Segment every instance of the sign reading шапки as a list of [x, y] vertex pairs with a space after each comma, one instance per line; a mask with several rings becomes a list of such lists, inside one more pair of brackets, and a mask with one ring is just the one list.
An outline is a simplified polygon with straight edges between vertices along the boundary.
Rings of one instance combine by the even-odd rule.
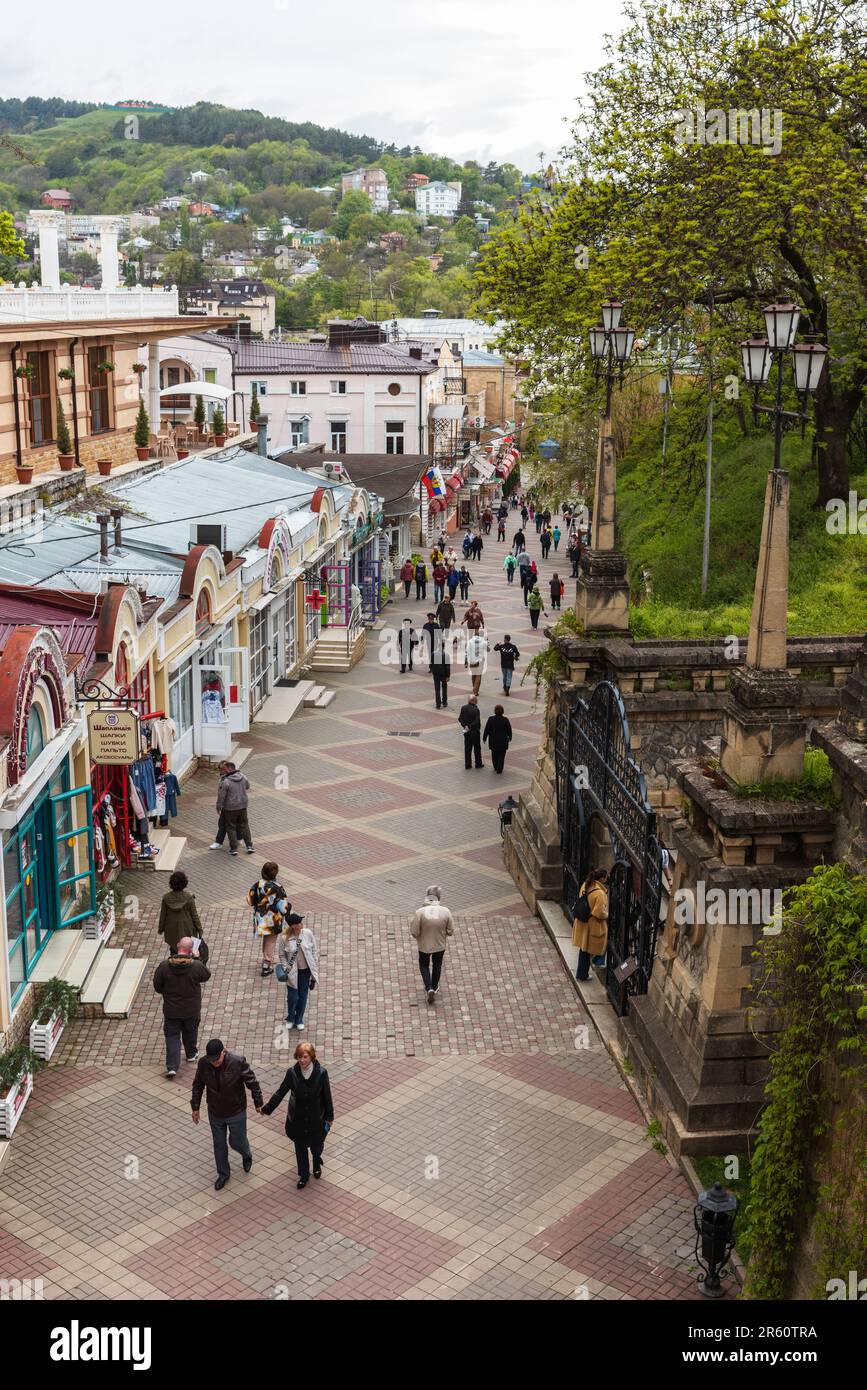
[[132, 710], [125, 709], [92, 710], [88, 715], [88, 728], [91, 760], [100, 765], [131, 764], [139, 756], [138, 717]]

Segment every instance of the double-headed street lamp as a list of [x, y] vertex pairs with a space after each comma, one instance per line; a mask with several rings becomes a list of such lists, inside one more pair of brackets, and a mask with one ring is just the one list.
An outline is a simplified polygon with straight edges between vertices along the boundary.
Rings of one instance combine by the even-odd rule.
[[[800, 423], [803, 428], [809, 418], [806, 408], [807, 399], [818, 389], [828, 351], [827, 347], [809, 339], [805, 342], [794, 343], [801, 314], [800, 306], [790, 303], [775, 303], [764, 308], [767, 337], [754, 336], [740, 344], [745, 379], [754, 389], [753, 414], [756, 423], [760, 414], [771, 415], [774, 423], [774, 470], [780, 466], [782, 432], [787, 423]], [[783, 409], [783, 359], [789, 352], [792, 356], [795, 388], [801, 407], [797, 412]], [[774, 360], [777, 365], [775, 404], [767, 406], [759, 404], [759, 392], [768, 381]]]
[[597, 379], [604, 373], [606, 382], [606, 401], [605, 418], [610, 417], [612, 391], [615, 378], [622, 384], [625, 366], [631, 355], [635, 340], [635, 331], [621, 323], [623, 304], [615, 299], [602, 303], [602, 322], [589, 330], [591, 352], [594, 359]]

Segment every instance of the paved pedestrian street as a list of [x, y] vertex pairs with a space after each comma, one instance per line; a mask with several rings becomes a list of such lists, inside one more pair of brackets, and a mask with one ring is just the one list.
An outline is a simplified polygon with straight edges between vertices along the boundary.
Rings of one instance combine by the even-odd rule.
[[[321, 984], [310, 1000], [306, 1029], [331, 1077], [337, 1118], [325, 1148], [323, 1178], [297, 1191], [293, 1152], [284, 1134], [285, 1103], [268, 1120], [247, 1112], [255, 1163], [247, 1175], [234, 1154], [229, 1186], [216, 1194], [209, 1127], [190, 1123], [190, 1066], [165, 1079], [161, 1009], [150, 975], [164, 952], [155, 928], [166, 875], [140, 871], [121, 880], [134, 916], [119, 923], [115, 940], [150, 962], [128, 1020], [79, 1019], [37, 1083], [0, 1180], [0, 1269], [42, 1281], [52, 1299], [681, 1299], [695, 1297], [691, 1192], [672, 1162], [649, 1147], [644, 1119], [595, 1033], [541, 923], [528, 913], [503, 865], [497, 803], [528, 784], [542, 723], [532, 681], [519, 684], [524, 666], [546, 640], [532, 629], [519, 585], [507, 586], [501, 567], [505, 548], [492, 535], [472, 572], [492, 643], [508, 631], [522, 653], [513, 694], [503, 700], [495, 655], [482, 684], [482, 718], [501, 700], [515, 732], [504, 775], [464, 767], [458, 713], [469, 689], [468, 673], [455, 667], [448, 708], [437, 712], [426, 667], [405, 674], [381, 661], [380, 632], [369, 632], [366, 658], [353, 672], [328, 680], [338, 697], [326, 711], [304, 710], [286, 726], [255, 724], [247, 737], [254, 857], [207, 850], [215, 829], [216, 773], [203, 770], [183, 788], [175, 830], [189, 839], [182, 863], [197, 898], [211, 952], [199, 1046], [215, 1035], [248, 1057], [268, 1097], [284, 1073], [300, 1034], [282, 1029], [284, 995], [275, 978], [262, 978], [245, 895], [263, 860], [276, 859], [296, 911], [306, 912], [319, 941]], [[457, 921], [437, 1003], [427, 1006], [406, 921], [430, 884], [438, 884]], [[405, 600], [386, 609], [388, 627], [409, 614], [419, 630], [432, 603]], [[562, 554], [543, 564], [532, 523], [527, 534], [544, 593]]]

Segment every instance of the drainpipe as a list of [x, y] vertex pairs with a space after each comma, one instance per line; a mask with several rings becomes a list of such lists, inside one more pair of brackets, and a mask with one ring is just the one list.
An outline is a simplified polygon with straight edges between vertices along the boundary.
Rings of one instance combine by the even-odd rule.
[[[72, 405], [74, 441], [75, 467], [80, 466], [79, 432], [77, 405], [77, 384], [74, 374], [71, 382]], [[69, 346], [69, 367], [74, 373], [75, 363], [75, 348], [79, 341], [78, 337], [71, 339]]]
[[109, 550], [108, 541], [108, 531], [110, 518], [108, 514], [102, 513], [97, 515], [97, 519], [100, 529], [100, 564], [107, 563]]
[[13, 386], [16, 450], [16, 464], [19, 468], [22, 464], [22, 455], [20, 421], [20, 409], [17, 370], [17, 354], [21, 345], [19, 340], [11, 348], [11, 359]]
[[421, 372], [418, 379], [419, 383], [418, 388], [418, 400], [419, 422], [418, 426], [419, 444], [419, 454], [424, 454], [424, 424], [423, 415], [422, 384], [423, 378]]
[[258, 418], [257, 422], [258, 446], [258, 455], [261, 457], [267, 457], [267, 440], [268, 414], [261, 414]]

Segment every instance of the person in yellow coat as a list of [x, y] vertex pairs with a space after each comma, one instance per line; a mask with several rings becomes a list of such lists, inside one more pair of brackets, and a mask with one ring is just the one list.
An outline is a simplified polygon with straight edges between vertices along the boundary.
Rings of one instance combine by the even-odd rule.
[[583, 922], [578, 915], [573, 919], [572, 944], [580, 948], [576, 972], [577, 981], [588, 981], [591, 960], [603, 956], [607, 947], [608, 929], [608, 872], [604, 869], [597, 869], [590, 872], [581, 887], [580, 896], [586, 895], [590, 910], [589, 919]]

